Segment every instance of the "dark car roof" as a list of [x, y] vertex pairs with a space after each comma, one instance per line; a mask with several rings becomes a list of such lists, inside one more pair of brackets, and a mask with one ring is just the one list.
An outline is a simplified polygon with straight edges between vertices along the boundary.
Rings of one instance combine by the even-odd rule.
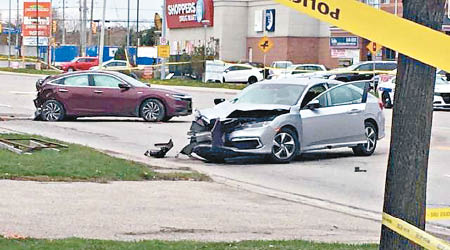
[[107, 71], [74, 71], [76, 72], [71, 72], [63, 73], [58, 75], [54, 75], [46, 78], [47, 79], [56, 79], [68, 76], [77, 75], [94, 74], [107, 74], [111, 75], [120, 76], [123, 74], [119, 72]]

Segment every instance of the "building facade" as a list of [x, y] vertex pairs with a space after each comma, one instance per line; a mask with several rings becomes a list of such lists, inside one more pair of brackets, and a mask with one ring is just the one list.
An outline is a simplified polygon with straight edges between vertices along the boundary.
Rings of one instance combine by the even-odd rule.
[[[264, 62], [264, 53], [258, 48], [258, 44], [262, 37], [266, 36], [270, 38], [274, 44], [273, 48], [266, 53], [265, 60], [266, 65], [278, 60], [287, 60], [297, 63], [319, 63], [332, 67], [337, 66], [337, 60], [332, 59], [330, 55], [330, 25], [320, 21], [269, 0], [167, 0], [166, 16], [168, 14], [168, 37], [172, 54], [193, 53], [196, 47], [202, 46], [206, 43], [209, 55], [212, 50], [217, 58], [226, 61], [236, 61]], [[193, 9], [185, 8], [179, 4], [186, 4], [191, 7], [193, 3], [198, 7], [198, 2], [202, 2], [203, 12], [200, 7], [195, 13]], [[197, 15], [201, 10], [204, 17], [193, 21], [194, 17], [187, 17], [187, 15]], [[170, 16], [175, 17], [170, 20]]]

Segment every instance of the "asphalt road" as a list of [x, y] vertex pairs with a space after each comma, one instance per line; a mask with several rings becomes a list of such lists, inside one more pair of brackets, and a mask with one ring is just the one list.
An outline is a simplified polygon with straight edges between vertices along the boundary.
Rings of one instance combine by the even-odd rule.
[[[386, 109], [387, 124], [387, 138], [379, 141], [376, 153], [370, 157], [355, 157], [349, 149], [328, 150], [305, 154], [300, 158], [289, 164], [267, 164], [263, 162], [227, 165], [221, 164], [209, 164], [183, 157], [176, 158], [177, 152], [189, 142], [186, 133], [193, 117], [175, 118], [168, 123], [145, 123], [141, 119], [111, 118], [80, 119], [75, 122], [60, 122], [56, 123], [36, 122], [28, 120], [13, 120], [0, 123], [0, 128], [42, 135], [62, 140], [83, 144], [117, 153], [122, 156], [146, 161], [159, 166], [187, 166], [210, 175], [217, 181], [256, 192], [315, 205], [360, 216], [379, 219], [382, 207], [389, 142], [391, 111]], [[427, 198], [428, 196], [428, 207], [450, 207], [450, 169], [447, 161], [450, 150], [450, 112], [435, 112], [430, 157]], [[20, 117], [30, 117], [33, 112], [34, 84], [36, 77], [0, 75], [0, 115], [14, 115]], [[229, 98], [234, 95], [234, 91], [222, 90], [196, 90], [170, 87], [193, 95], [195, 108], [200, 109], [213, 106], [213, 99], [218, 97]], [[142, 154], [154, 143], [169, 141], [171, 137], [176, 145], [165, 160], [146, 159]], [[355, 166], [367, 170], [367, 172], [354, 172]], [[438, 224], [450, 227], [450, 223], [443, 221]], [[450, 229], [442, 231], [450, 236]]]

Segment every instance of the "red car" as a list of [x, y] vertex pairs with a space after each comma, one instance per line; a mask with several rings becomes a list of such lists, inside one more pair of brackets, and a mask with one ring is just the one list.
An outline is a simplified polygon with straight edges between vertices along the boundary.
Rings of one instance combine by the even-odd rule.
[[58, 67], [65, 72], [69, 72], [81, 70], [88, 70], [92, 67], [100, 65], [97, 57], [75, 57], [71, 62], [63, 63]]
[[176, 116], [184, 116], [192, 114], [192, 100], [191, 96], [185, 94], [163, 89], [153, 88], [131, 77], [118, 72], [83, 71], [85, 72], [75, 72], [52, 76], [37, 81], [36, 86], [38, 93], [34, 103], [37, 109], [36, 114], [36, 118], [48, 121], [75, 120], [77, 117], [110, 116], [142, 117], [146, 121], [167, 121]]

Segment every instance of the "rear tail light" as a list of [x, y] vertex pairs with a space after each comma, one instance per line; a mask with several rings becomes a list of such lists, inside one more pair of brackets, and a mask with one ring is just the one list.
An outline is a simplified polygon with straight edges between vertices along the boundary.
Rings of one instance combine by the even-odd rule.
[[383, 110], [384, 109], [384, 105], [382, 101], [380, 100], [379, 99], [378, 103], [381, 110]]

